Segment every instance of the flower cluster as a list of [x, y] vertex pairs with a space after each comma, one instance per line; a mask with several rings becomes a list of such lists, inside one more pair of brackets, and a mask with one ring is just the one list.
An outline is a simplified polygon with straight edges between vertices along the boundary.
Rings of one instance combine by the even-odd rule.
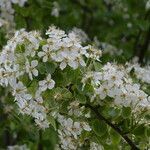
[[150, 84], [150, 65], [145, 67], [141, 67], [138, 63], [133, 64], [127, 63], [126, 66], [127, 64], [127, 69], [130, 73], [132, 69], [134, 69], [134, 73], [138, 79], [139, 79], [144, 82], [148, 84]]
[[76, 35], [72, 32], [67, 35], [66, 35], [64, 31], [57, 29], [53, 26], [49, 28], [49, 29], [46, 33], [49, 37], [47, 40], [47, 44], [42, 46], [42, 51], [40, 51], [37, 55], [43, 59], [43, 62], [47, 62], [49, 59], [56, 62], [60, 63], [60, 68], [63, 70], [68, 65], [74, 69], [76, 69], [80, 66], [86, 67], [86, 64], [83, 57], [84, 56], [86, 56], [88, 58], [94, 55], [95, 56], [96, 54], [96, 59], [100, 58], [101, 54], [101, 51], [98, 52], [100, 53], [97, 53], [98, 50], [95, 52], [91, 54], [88, 52], [92, 50], [88, 47], [90, 46], [83, 47], [80, 42], [80, 38], [79, 40]]
[[[20, 109], [21, 113], [30, 115], [34, 117], [37, 124], [43, 128], [48, 127], [48, 122], [46, 119], [46, 109], [42, 104], [41, 106], [42, 101], [40, 98], [41, 91], [40, 93], [38, 89], [36, 93], [32, 94], [28, 92], [27, 85], [24, 84], [23, 79], [25, 75], [28, 75], [29, 79], [32, 80], [34, 79], [32, 78], [38, 75], [38, 71], [36, 68], [38, 64], [37, 60], [32, 59], [35, 55], [36, 51], [39, 47], [40, 40], [41, 40], [38, 32], [32, 32], [28, 33], [23, 30], [19, 30], [21, 31], [17, 31], [12, 39], [8, 41], [7, 45], [4, 47], [2, 52], [0, 55], [0, 67], [1, 65], [0, 72], [0, 85], [5, 86], [11, 86], [12, 90], [12, 94], [15, 98], [15, 100], [17, 103]], [[23, 50], [20, 46], [24, 46]]]
[[70, 149], [71, 150], [75, 150], [83, 144], [80, 141], [79, 143], [79, 139], [83, 131], [84, 130], [89, 132], [90, 130], [91, 132], [91, 129], [87, 123], [85, 122], [78, 122], [74, 121], [70, 118], [66, 119], [64, 116], [60, 115], [58, 115], [58, 122], [59, 122], [61, 126], [58, 130], [60, 140], [60, 144], [61, 148], [66, 150]]
[[108, 63], [102, 67], [102, 71], [100, 72], [90, 72], [84, 77], [82, 81], [85, 85], [87, 81], [88, 83], [88, 79], [92, 79], [91, 84], [93, 85], [95, 93], [93, 97], [92, 96], [92, 101], [94, 101], [96, 100], [96, 98], [98, 103], [107, 102], [108, 97], [112, 98], [114, 102], [115, 105], [120, 106], [131, 107], [132, 105], [135, 109], [135, 106], [144, 107], [149, 107], [150, 105], [149, 99], [147, 94], [142, 90], [140, 89], [140, 85], [136, 83], [134, 83], [127, 73], [127, 69], [122, 66], [119, 66], [115, 64]]
[[[0, 19], [6, 20], [5, 21], [7, 24], [8, 32], [10, 32], [9, 30], [13, 29], [15, 27], [14, 16], [15, 10], [13, 8], [13, 4], [17, 4], [21, 7], [23, 7], [26, 1], [27, 3], [27, 0], [26, 0], [1, 0], [0, 3]], [[1, 24], [0, 26], [1, 28]]]
[[91, 142], [90, 145], [90, 150], [104, 150], [103, 146], [94, 142]]
[[[67, 35], [64, 31], [57, 29], [53, 26], [45, 33], [48, 35], [48, 39], [42, 39], [39, 32], [34, 31], [30, 32], [27, 32], [23, 29], [15, 33], [14, 37], [11, 38], [4, 47], [0, 55], [0, 85], [5, 86], [11, 86], [12, 94], [15, 98], [15, 100], [19, 107], [21, 113], [30, 115], [35, 118], [36, 124], [43, 128], [47, 128], [49, 125], [47, 118], [48, 109], [45, 105], [42, 95], [48, 90], [52, 90], [55, 86], [55, 82], [52, 78], [51, 74], [49, 72], [43, 76], [39, 71], [39, 66], [45, 66], [45, 63], [50, 62], [58, 63], [59, 67], [63, 70], [68, 65], [74, 69], [76, 69], [80, 66], [86, 66], [85, 61], [86, 57], [91, 59], [91, 55], [96, 56], [96, 60], [101, 56], [94, 51], [89, 53], [89, 46], [83, 47], [80, 41], [73, 32]], [[29, 89], [34, 85], [36, 89], [32, 91]]]

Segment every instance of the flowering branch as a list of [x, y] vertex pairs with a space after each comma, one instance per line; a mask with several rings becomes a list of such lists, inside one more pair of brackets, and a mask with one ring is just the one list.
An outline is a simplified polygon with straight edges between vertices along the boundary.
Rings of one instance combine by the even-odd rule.
[[97, 118], [101, 121], [102, 120], [108, 125], [112, 128], [118, 133], [119, 133], [124, 140], [130, 145], [132, 150], [139, 150], [139, 148], [133, 143], [129, 137], [122, 132], [120, 128], [119, 128], [114, 124], [112, 123], [99, 113], [99, 111], [94, 107], [88, 104], [84, 105], [89, 108], [96, 114]]

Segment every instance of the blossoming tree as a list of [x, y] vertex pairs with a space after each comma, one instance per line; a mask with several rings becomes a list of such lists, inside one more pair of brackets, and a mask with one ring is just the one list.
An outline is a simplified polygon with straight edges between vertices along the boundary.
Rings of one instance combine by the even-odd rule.
[[[112, 61], [112, 56], [123, 55], [123, 50], [119, 50], [114, 46], [105, 42], [101, 42], [95, 37], [93, 43], [89, 38], [81, 29], [75, 28], [67, 32], [53, 25], [49, 26], [45, 33], [39, 30], [30, 30], [29, 18], [28, 14], [24, 14], [26, 19], [27, 29], [14, 30], [18, 24], [14, 22], [14, 12], [15, 10], [22, 14], [28, 12], [20, 12], [27, 7], [34, 4], [33, 0], [28, 2], [26, 7], [26, 0], [15, 1], [15, 0], [0, 1], [0, 6], [8, 11], [9, 17], [6, 15], [4, 9], [1, 13], [0, 27], [3, 33], [7, 33], [3, 40], [2, 47], [0, 54], [0, 81], [1, 89], [0, 93], [2, 110], [2, 120], [9, 120], [10, 128], [15, 131], [10, 144], [7, 144], [9, 137], [6, 137], [4, 140], [8, 149], [36, 149], [77, 150], [101, 150], [118, 149], [126, 150], [131, 149], [136, 150], [143, 149], [149, 149], [150, 145], [149, 115], [150, 101], [150, 66], [143, 67], [135, 60], [122, 62]], [[29, 132], [34, 132], [38, 131], [38, 140], [36, 135], [18, 143], [19, 139], [19, 135], [23, 133], [24, 128]], [[53, 2], [51, 15], [58, 20], [61, 8], [58, 2]], [[84, 11], [91, 13], [91, 8], [84, 3], [77, 1]], [[108, 1], [104, 1], [105, 5], [110, 7], [112, 5], [111, 9], [115, 10], [117, 6]], [[13, 116], [13, 119], [20, 123], [17, 124], [11, 123], [11, 119], [9, 113]], [[143, 62], [144, 54], [139, 51], [141, 54], [139, 57], [139, 62]], [[146, 5], [146, 11], [149, 10], [149, 0]], [[147, 41], [142, 48], [148, 49]], [[48, 139], [53, 139], [53, 144], [50, 144]], [[21, 130], [15, 132], [19, 126], [21, 126]], [[107, 57], [107, 53], [109, 53], [110, 61]], [[9, 132], [5, 132], [5, 135], [9, 136]], [[132, 25], [128, 23], [128, 28]], [[36, 3], [42, 3], [41, 0]], [[0, 126], [4, 127], [5, 123]]]

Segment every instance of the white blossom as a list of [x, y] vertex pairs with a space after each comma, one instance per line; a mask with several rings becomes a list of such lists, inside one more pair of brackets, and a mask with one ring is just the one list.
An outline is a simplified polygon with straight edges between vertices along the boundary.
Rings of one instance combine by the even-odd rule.
[[38, 61], [36, 60], [31, 61], [31, 65], [27, 59], [26, 64], [26, 71], [29, 75], [29, 77], [32, 81], [33, 80], [33, 76], [31, 75], [38, 76], [38, 71], [35, 67], [39, 66], [38, 65]]
[[45, 90], [54, 88], [55, 84], [55, 81], [51, 79], [51, 75], [49, 73], [45, 80], [39, 81], [39, 87], [41, 91], [45, 91]]
[[28, 146], [24, 144], [25, 145], [12, 145], [11, 147], [11, 145], [7, 147], [7, 150], [28, 150], [30, 149], [26, 147]]
[[51, 15], [55, 17], [59, 17], [60, 6], [59, 6], [58, 2], [54, 1], [53, 3], [53, 7], [51, 13]]
[[147, 9], [145, 10], [149, 10], [150, 8], [150, 0], [147, 0], [145, 8]]

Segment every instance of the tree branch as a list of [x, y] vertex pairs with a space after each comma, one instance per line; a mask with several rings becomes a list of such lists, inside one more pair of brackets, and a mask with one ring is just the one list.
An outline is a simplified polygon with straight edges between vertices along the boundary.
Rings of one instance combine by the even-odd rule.
[[43, 150], [42, 139], [42, 130], [39, 130], [39, 137], [38, 148], [36, 149], [40, 150]]
[[[143, 60], [146, 52], [148, 48], [150, 37], [150, 26], [149, 28], [146, 35], [145, 40], [143, 44], [141, 43], [140, 42], [141, 37], [142, 39], [142, 35], [143, 33], [141, 28], [139, 28], [139, 31], [136, 37], [135, 42], [133, 46], [133, 57], [136, 56], [140, 57], [139, 58], [139, 63], [143, 63]], [[145, 15], [143, 19], [145, 20], [149, 20], [150, 15], [150, 11], [148, 11]]]
[[139, 62], [142, 63], [143, 63], [143, 60], [149, 45], [150, 39], [150, 27], [149, 30], [147, 33], [144, 44], [142, 45], [141, 50], [139, 54]]
[[120, 128], [119, 128], [108, 120], [103, 116], [102, 116], [96, 108], [88, 104], [85, 105], [85, 106], [91, 109], [95, 114], [99, 120], [102, 120], [108, 125], [112, 128], [118, 133], [119, 133], [124, 140], [131, 146], [131, 150], [139, 150], [139, 148], [133, 143], [129, 137], [122, 132]]

